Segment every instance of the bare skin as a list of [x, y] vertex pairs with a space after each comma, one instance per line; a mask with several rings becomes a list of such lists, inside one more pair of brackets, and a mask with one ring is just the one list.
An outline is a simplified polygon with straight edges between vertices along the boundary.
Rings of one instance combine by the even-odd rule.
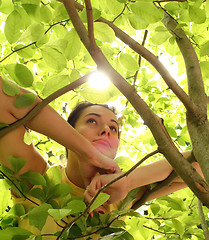
[[[69, 155], [66, 169], [66, 173], [70, 180], [76, 185], [84, 189], [89, 185], [85, 193], [86, 200], [90, 201], [100, 187], [114, 179], [121, 174], [119, 167], [113, 160], [117, 152], [119, 141], [118, 127], [117, 120], [112, 111], [100, 106], [92, 106], [85, 109], [77, 121], [74, 129], [55, 111], [47, 105], [39, 114], [26, 124], [28, 128], [41, 133], [53, 139], [69, 149]], [[109, 203], [113, 203], [118, 201], [124, 199], [129, 191], [137, 187], [144, 186], [137, 196], [137, 200], [141, 197], [147, 185], [156, 182], [161, 181], [168, 177], [173, 169], [165, 158], [154, 163], [135, 169], [128, 177], [124, 178], [110, 186], [104, 191], [110, 195]], [[24, 126], [20, 126], [15, 130], [0, 138], [0, 158], [1, 164], [10, 168], [10, 164], [8, 160], [9, 156], [13, 156], [17, 158], [25, 158], [27, 161], [20, 173], [21, 174], [27, 171], [34, 171], [43, 174], [48, 166], [46, 161], [39, 153], [32, 144], [27, 146], [23, 141], [24, 135], [26, 130]], [[0, 123], [10, 124], [23, 117], [35, 106], [42, 100], [37, 97], [33, 105], [28, 108], [15, 108], [14, 101], [17, 96], [13, 97], [7, 96], [1, 89], [1, 78], [0, 81]], [[153, 195], [151, 199], [176, 191], [187, 186], [178, 178], [169, 186], [162, 191], [157, 195]], [[26, 93], [26, 90], [22, 89], [20, 94]], [[200, 167], [197, 164], [196, 168]]]
[[[153, 183], [162, 181], [166, 179], [174, 169], [172, 167], [165, 158], [162, 159], [147, 165], [143, 166], [137, 168], [126, 177], [124, 177], [118, 181], [106, 188], [103, 192], [109, 194], [110, 196], [108, 203], [114, 203], [123, 199], [127, 196], [128, 192], [137, 187], [142, 187], [136, 196], [135, 202], [139, 200], [143, 195], [147, 187], [148, 187]], [[88, 202], [90, 202], [99, 189], [105, 185], [118, 177], [124, 173], [114, 173], [116, 174], [102, 175], [98, 175], [94, 177], [90, 184], [86, 189], [84, 195]], [[149, 196], [147, 201], [164, 196], [187, 187], [187, 186], [180, 177], [178, 177], [167, 186], [163, 188], [157, 192]], [[199, 165], [196, 161], [192, 165], [203, 178], [203, 174]], [[190, 151], [182, 153], [185, 157], [189, 157]]]
[[[79, 160], [79, 170], [83, 178], [84, 185], [88, 185], [90, 181], [98, 171], [102, 173], [106, 172], [111, 173], [119, 172], [120, 170], [118, 166], [114, 160], [106, 156], [96, 149], [88, 140], [72, 127], [55, 111], [50, 106], [46, 106], [39, 114], [26, 124], [27, 127], [33, 130], [43, 134], [53, 139], [64, 146], [69, 149], [74, 153], [74, 157]], [[23, 138], [26, 130], [24, 126], [21, 126], [4, 136], [0, 138], [0, 163], [5, 166], [11, 168], [10, 164], [8, 160], [9, 156], [13, 156], [17, 158], [25, 158], [27, 161], [25, 166], [21, 170], [19, 174], [29, 171], [34, 171], [43, 174], [48, 166], [46, 161], [39, 153], [32, 144], [28, 145], [24, 143]], [[5, 94], [1, 89], [1, 78], [0, 81], [0, 124], [10, 124], [23, 117], [35, 106], [42, 100], [37, 97], [33, 105], [27, 108], [15, 108], [14, 102], [17, 96], [12, 97]], [[21, 89], [21, 94], [28, 92], [27, 90]]]
[[[76, 123], [75, 128], [78, 132], [88, 140], [99, 152], [112, 159], [114, 159], [117, 152], [118, 147], [119, 143], [118, 125], [117, 120], [113, 112], [110, 110], [100, 106], [92, 106], [85, 109], [84, 110]], [[82, 179], [83, 179], [82, 172], [75, 171], [75, 169], [82, 168], [85, 162], [81, 162], [77, 156], [75, 156], [74, 152], [70, 151], [68, 153], [68, 160], [66, 170], [67, 175], [72, 182], [82, 188], [86, 188], [85, 184]], [[97, 168], [97, 172], [94, 173], [94, 175], [99, 172]], [[100, 173], [103, 171], [101, 169]], [[87, 167], [84, 168], [87, 170]]]

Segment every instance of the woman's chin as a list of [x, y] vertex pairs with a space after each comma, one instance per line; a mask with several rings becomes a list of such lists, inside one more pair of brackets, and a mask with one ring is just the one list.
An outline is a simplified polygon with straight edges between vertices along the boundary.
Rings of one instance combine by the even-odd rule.
[[112, 150], [109, 146], [101, 144], [93, 144], [96, 149], [101, 153], [106, 156], [112, 159], [114, 159], [116, 155], [116, 151], [113, 152], [113, 148]]

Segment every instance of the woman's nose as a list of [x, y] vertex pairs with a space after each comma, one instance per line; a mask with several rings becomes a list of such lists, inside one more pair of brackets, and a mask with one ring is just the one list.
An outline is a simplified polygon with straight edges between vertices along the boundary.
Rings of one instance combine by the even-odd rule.
[[109, 126], [105, 124], [106, 125], [102, 126], [101, 131], [100, 129], [99, 135], [110, 135], [110, 130]]

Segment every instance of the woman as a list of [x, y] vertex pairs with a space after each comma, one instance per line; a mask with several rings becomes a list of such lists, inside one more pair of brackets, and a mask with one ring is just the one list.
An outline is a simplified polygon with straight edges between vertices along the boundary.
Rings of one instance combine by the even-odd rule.
[[[73, 111], [69, 119], [69, 124], [56, 112], [49, 106], [43, 108], [41, 112], [30, 121], [0, 138], [0, 160], [2, 165], [11, 168], [9, 160], [9, 156], [26, 159], [26, 163], [19, 173], [19, 175], [29, 171], [37, 172], [43, 175], [49, 167], [45, 159], [39, 153], [32, 144], [28, 145], [24, 143], [24, 135], [28, 128], [43, 134], [53, 139], [64, 146], [68, 149], [68, 159], [66, 168], [61, 168], [63, 176], [63, 182], [71, 185], [74, 190], [74, 194], [83, 195], [86, 187], [88, 187], [85, 193], [86, 198], [89, 202], [93, 196], [97, 191], [99, 187], [121, 174], [119, 167], [114, 160], [119, 144], [119, 126], [117, 118], [114, 112], [106, 106], [90, 104], [83, 104]], [[132, 172], [129, 177], [124, 178], [104, 190], [111, 195], [108, 204], [97, 209], [100, 214], [117, 208], [120, 203], [131, 189], [163, 180], [170, 174], [173, 169], [167, 161], [163, 159], [147, 166], [141, 167]], [[19, 108], [15, 107], [14, 102], [17, 96], [29, 92], [24, 89], [20, 88], [20, 93], [15, 96], [9, 96], [2, 91], [2, 79], [0, 79], [0, 124], [10, 124], [23, 117], [36, 105], [42, 100], [37, 97], [32, 105], [26, 108]], [[183, 182], [173, 183], [171, 186], [159, 194], [164, 195], [186, 186]], [[15, 202], [24, 204], [23, 200], [20, 196], [14, 195]], [[50, 233], [51, 229], [47, 226], [41, 233]], [[21, 226], [26, 228], [30, 226], [24, 222]], [[137, 198], [139, 199], [143, 192], [143, 187]]]

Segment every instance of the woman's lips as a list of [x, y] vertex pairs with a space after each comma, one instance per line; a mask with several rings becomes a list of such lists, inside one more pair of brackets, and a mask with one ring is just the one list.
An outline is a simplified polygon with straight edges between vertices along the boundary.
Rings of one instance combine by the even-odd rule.
[[95, 139], [97, 140], [93, 140], [93, 142], [99, 143], [110, 147], [110, 144], [108, 140], [104, 139]]

